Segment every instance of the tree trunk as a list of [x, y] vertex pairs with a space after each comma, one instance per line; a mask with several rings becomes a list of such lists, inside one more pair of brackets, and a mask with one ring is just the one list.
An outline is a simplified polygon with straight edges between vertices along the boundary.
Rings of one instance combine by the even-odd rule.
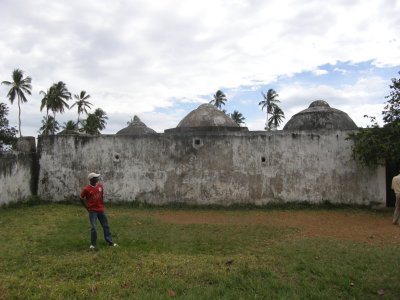
[[18, 114], [19, 118], [19, 131], [20, 137], [22, 137], [21, 128], [21, 113], [20, 104], [20, 100], [18, 98], [18, 100], [19, 116]]

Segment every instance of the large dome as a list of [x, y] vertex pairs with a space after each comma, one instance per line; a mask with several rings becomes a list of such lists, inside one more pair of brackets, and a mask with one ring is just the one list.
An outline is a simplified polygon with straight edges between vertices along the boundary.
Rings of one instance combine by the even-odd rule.
[[334, 108], [331, 108], [327, 102], [323, 100], [316, 100], [310, 104], [309, 108], [306, 109], [294, 115], [287, 123], [284, 127], [283, 130], [353, 130], [357, 129], [357, 126], [351, 118], [344, 112]]
[[154, 130], [148, 127], [136, 116], [135, 115], [133, 121], [129, 123], [127, 127], [122, 129], [115, 134], [119, 135], [138, 135], [156, 133]]
[[245, 127], [241, 127], [226, 114], [215, 107], [214, 105], [208, 103], [201, 105], [196, 109], [191, 112], [185, 117], [179, 123], [176, 128], [165, 130], [165, 132], [196, 131], [202, 130], [221, 131], [244, 131], [249, 130]]

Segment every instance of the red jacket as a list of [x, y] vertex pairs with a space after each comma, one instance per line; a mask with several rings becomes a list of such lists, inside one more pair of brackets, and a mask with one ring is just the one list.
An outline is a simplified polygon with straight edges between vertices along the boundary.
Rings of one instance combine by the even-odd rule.
[[104, 212], [103, 195], [103, 186], [101, 183], [97, 183], [96, 186], [88, 185], [84, 187], [80, 195], [81, 199], [85, 199], [85, 204], [86, 208], [90, 211], [99, 212]]

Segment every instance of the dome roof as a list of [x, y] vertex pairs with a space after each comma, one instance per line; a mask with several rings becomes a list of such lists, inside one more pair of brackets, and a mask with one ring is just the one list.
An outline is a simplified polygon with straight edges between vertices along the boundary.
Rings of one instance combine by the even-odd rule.
[[115, 134], [119, 135], [138, 135], [155, 133], [157, 132], [148, 127], [136, 116], [135, 115], [133, 121], [129, 123], [127, 127], [122, 129]]
[[344, 112], [334, 108], [331, 108], [327, 102], [323, 100], [317, 100], [312, 102], [308, 108], [294, 115], [287, 123], [282, 130], [320, 130], [324, 129], [333, 130], [353, 130], [357, 129], [357, 126], [351, 118]]
[[211, 104], [207, 103], [201, 105], [196, 109], [192, 111], [180, 121], [176, 128], [166, 130], [166, 132], [188, 131], [205, 130], [211, 130], [242, 131], [248, 129], [245, 127], [241, 127], [234, 121], [225, 113], [217, 108]]

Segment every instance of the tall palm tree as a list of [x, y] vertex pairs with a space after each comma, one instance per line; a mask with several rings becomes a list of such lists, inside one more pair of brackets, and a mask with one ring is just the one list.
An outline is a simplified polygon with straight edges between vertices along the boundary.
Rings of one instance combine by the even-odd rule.
[[77, 124], [81, 123], [80, 122], [80, 114], [84, 113], [86, 114], [88, 113], [87, 109], [90, 109], [92, 105], [89, 101], [87, 101], [91, 96], [88, 94], [86, 94], [86, 91], [82, 90], [79, 95], [74, 95], [74, 97], [76, 100], [76, 102], [69, 108], [73, 108], [76, 104], [78, 111], [78, 117]]
[[46, 107], [46, 118], [48, 115], [48, 113], [50, 109], [51, 104], [50, 93], [51, 92], [49, 88], [46, 92], [42, 90], [38, 93], [41, 95], [43, 95], [43, 97], [41, 101], [40, 111], [42, 111], [43, 108]]
[[269, 89], [265, 95], [262, 91], [262, 93], [264, 100], [259, 102], [259, 106], [260, 105], [262, 110], [266, 109], [267, 116], [266, 129], [269, 128], [269, 114], [271, 114], [272, 115], [277, 108], [284, 112], [279, 108], [280, 107], [276, 104], [280, 102], [278, 99], [279, 96], [274, 89]]
[[71, 94], [68, 90], [65, 83], [61, 81], [57, 82], [59, 83], [55, 83], [51, 86], [50, 91], [50, 110], [52, 110], [54, 118], [55, 118], [55, 116], [56, 112], [63, 113], [65, 108], [69, 108], [69, 106], [67, 103], [68, 100], [71, 99]]
[[44, 96], [41, 101], [40, 111], [45, 107], [47, 112], [46, 117], [50, 109], [53, 113], [54, 119], [57, 112], [63, 113], [65, 108], [69, 108], [67, 101], [71, 98], [71, 94], [68, 90], [65, 83], [61, 81], [57, 82], [59, 83], [55, 83], [45, 92], [40, 90], [40, 94]]
[[242, 125], [240, 124], [244, 124], [245, 117], [239, 112], [236, 110], [234, 110], [234, 111], [230, 116], [232, 119], [233, 120], [240, 126]]
[[39, 130], [39, 133], [42, 135], [54, 135], [59, 129], [59, 124], [55, 119], [53, 116], [44, 116], [42, 122], [42, 126]]
[[19, 116], [18, 114], [19, 122], [19, 131], [20, 137], [22, 136], [21, 129], [21, 110], [20, 103], [26, 103], [27, 101], [25, 94], [31, 95], [32, 86], [31, 84], [32, 80], [30, 76], [23, 78], [23, 71], [19, 69], [14, 69], [12, 76], [12, 81], [4, 81], [1, 83], [7, 86], [11, 86], [11, 87], [7, 95], [12, 105], [16, 97], [18, 101]]
[[274, 129], [276, 130], [285, 117], [284, 114], [283, 110], [279, 107], [275, 107], [275, 108], [272, 113], [270, 119], [269, 117], [267, 126], [268, 125], [265, 129], [268, 130]]
[[214, 96], [213, 94], [214, 99], [209, 102], [219, 109], [221, 109], [223, 104], [224, 106], [226, 101], [227, 101], [226, 94], [220, 90], [218, 90]]

